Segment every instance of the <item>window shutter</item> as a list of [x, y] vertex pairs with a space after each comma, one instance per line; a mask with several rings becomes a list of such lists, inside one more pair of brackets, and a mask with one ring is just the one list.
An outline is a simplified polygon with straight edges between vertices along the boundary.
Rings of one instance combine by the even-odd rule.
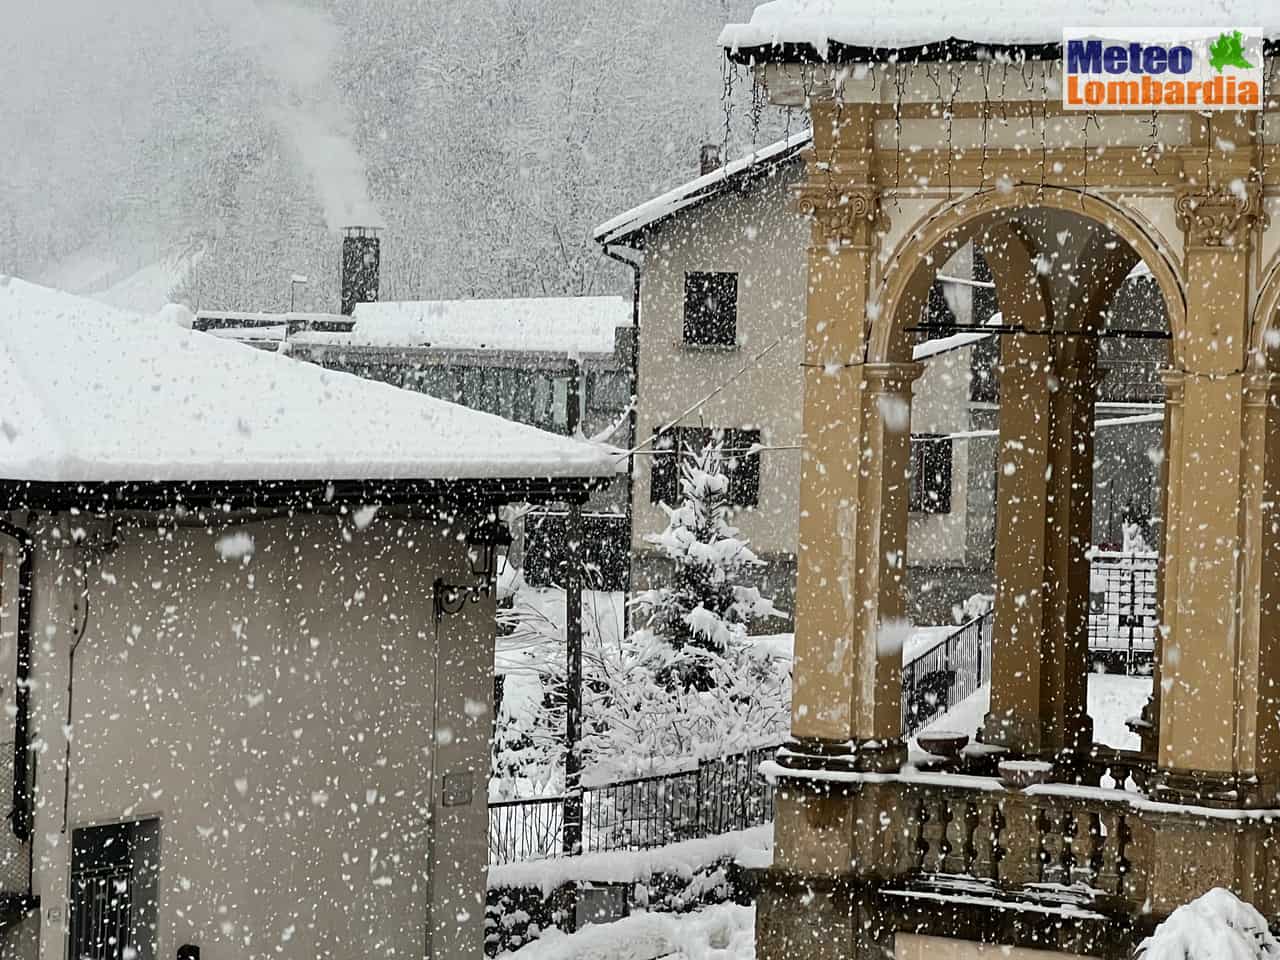
[[650, 498], [651, 503], [666, 503], [671, 506], [676, 502], [679, 450], [678, 429], [673, 429], [656, 439], [653, 443]]
[[730, 479], [729, 498], [731, 503], [738, 506], [757, 506], [759, 501], [760, 472], [759, 467], [759, 452], [747, 453], [750, 448], [760, 442], [761, 431], [754, 430], [732, 430], [726, 431], [725, 447], [732, 452], [728, 454]]
[[737, 342], [736, 324], [737, 274], [729, 272], [694, 272], [685, 274], [684, 343], [696, 346], [735, 346]]

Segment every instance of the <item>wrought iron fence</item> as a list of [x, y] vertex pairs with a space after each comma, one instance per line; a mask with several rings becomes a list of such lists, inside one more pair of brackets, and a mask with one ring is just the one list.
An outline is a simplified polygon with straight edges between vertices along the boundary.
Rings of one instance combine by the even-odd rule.
[[558, 854], [563, 849], [564, 797], [555, 797], [498, 801], [489, 803], [489, 863], [493, 865], [540, 859]]
[[1125, 553], [1096, 551], [1091, 558], [1090, 593], [1088, 628], [1090, 654], [1095, 661], [1122, 667], [1131, 673], [1148, 668], [1154, 656], [1155, 640], [1158, 627], [1157, 604], [1157, 555], [1150, 553]]
[[[636, 850], [743, 829], [771, 821], [774, 813], [774, 788], [758, 772], [760, 764], [777, 752], [776, 744], [702, 762], [690, 770], [587, 787], [583, 790], [583, 851]], [[493, 802], [489, 809], [489, 863], [495, 865], [558, 856], [563, 848], [563, 797]]]
[[[0, 824], [0, 901], [28, 898], [31, 891], [31, 843], [19, 840], [11, 829], [13, 815], [11, 811], [6, 822]], [[13, 766], [14, 746], [11, 741], [0, 743], [0, 797], [8, 802], [13, 796]], [[30, 755], [29, 773], [34, 784], [34, 766], [36, 755], [33, 751]]]
[[946, 712], [990, 681], [993, 613], [989, 611], [970, 620], [907, 663], [903, 663], [901, 707], [903, 736], [911, 736], [936, 717]]

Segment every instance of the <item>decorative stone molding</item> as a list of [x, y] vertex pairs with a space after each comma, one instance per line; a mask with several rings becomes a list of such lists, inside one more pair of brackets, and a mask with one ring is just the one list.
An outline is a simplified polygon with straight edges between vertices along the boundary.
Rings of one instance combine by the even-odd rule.
[[796, 190], [797, 204], [801, 214], [813, 221], [817, 227], [814, 239], [826, 244], [864, 246], [869, 244], [882, 216], [880, 192], [872, 186], [846, 187], [838, 191], [829, 188], [824, 184], [804, 183]]
[[782, 768], [793, 771], [832, 771], [878, 773], [897, 773], [906, 762], [908, 755], [904, 740], [847, 740], [839, 741], [808, 737], [794, 737], [781, 747], [775, 757], [775, 762]]
[[1186, 375], [1183, 371], [1173, 368], [1165, 368], [1160, 371], [1159, 376], [1165, 391], [1165, 400], [1166, 406], [1181, 406], [1184, 400]]
[[1244, 183], [1239, 191], [1216, 189], [1187, 190], [1179, 193], [1175, 201], [1175, 210], [1179, 224], [1186, 233], [1190, 246], [1206, 248], [1230, 248], [1244, 245], [1255, 225], [1263, 216], [1261, 201], [1261, 189], [1257, 183]]
[[1247, 407], [1264, 408], [1269, 406], [1277, 388], [1280, 384], [1280, 377], [1266, 370], [1254, 370], [1245, 374], [1243, 388], [1244, 403]]
[[923, 374], [925, 367], [921, 362], [876, 362], [863, 365], [863, 375], [867, 385], [868, 393], [875, 395], [896, 394], [911, 394], [913, 382]]

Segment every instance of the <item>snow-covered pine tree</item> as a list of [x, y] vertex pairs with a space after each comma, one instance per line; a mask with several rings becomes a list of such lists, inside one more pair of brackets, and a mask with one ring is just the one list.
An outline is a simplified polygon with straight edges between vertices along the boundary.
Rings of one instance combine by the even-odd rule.
[[603, 646], [589, 665], [584, 754], [596, 780], [675, 770], [692, 759], [709, 759], [781, 740], [786, 731], [790, 698], [789, 658], [777, 658], [771, 645], [748, 635], [749, 626], [758, 618], [786, 616], [755, 588], [743, 584], [748, 572], [762, 563], [728, 520], [730, 482], [721, 446], [715, 445], [686, 457], [680, 465], [681, 503], [667, 509], [667, 529], [648, 538], [673, 564], [667, 583], [642, 593], [633, 602], [639, 628], [617, 646]]
[[[640, 593], [633, 602], [640, 623], [658, 640], [669, 646], [679, 660], [696, 661], [696, 650], [724, 656], [735, 633], [744, 635], [755, 619], [784, 616], [757, 588], [742, 584], [748, 571], [763, 564], [728, 519], [730, 482], [721, 445], [715, 441], [700, 451], [689, 452], [680, 463], [680, 505], [663, 507], [669, 520], [665, 531], [644, 538], [672, 563], [673, 571], [669, 583]], [[687, 682], [698, 676], [700, 683], [706, 683], [705, 671], [687, 666], [676, 669]]]

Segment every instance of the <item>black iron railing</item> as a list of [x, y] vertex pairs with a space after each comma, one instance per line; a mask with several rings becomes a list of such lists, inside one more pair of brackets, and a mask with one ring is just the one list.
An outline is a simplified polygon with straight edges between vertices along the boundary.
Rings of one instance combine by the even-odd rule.
[[[32, 867], [31, 842], [21, 840], [14, 834], [11, 823], [0, 825], [0, 916], [14, 904], [28, 900], [31, 894]], [[13, 766], [12, 761], [14, 747], [12, 742], [0, 743], [0, 782], [0, 797], [10, 798], [13, 794], [12, 785]], [[34, 766], [36, 754], [32, 752], [28, 768], [29, 782], [34, 782]], [[11, 821], [14, 815], [11, 811], [7, 818]]]
[[903, 736], [910, 736], [937, 717], [949, 710], [990, 681], [993, 614], [989, 611], [971, 620], [902, 666], [902, 692], [901, 703]]
[[[695, 768], [674, 773], [637, 778], [583, 788], [583, 852], [646, 849], [756, 826], [772, 821], [774, 810], [774, 788], [758, 772], [760, 764], [775, 755], [777, 744], [698, 763]], [[560, 855], [563, 845], [563, 797], [493, 802], [489, 809], [489, 864], [496, 865]]]
[[1091, 559], [1090, 603], [1088, 622], [1089, 649], [1093, 661], [1134, 673], [1149, 669], [1154, 656], [1155, 640], [1158, 629], [1157, 598], [1157, 579], [1158, 557], [1152, 553], [1124, 553], [1095, 551]]

